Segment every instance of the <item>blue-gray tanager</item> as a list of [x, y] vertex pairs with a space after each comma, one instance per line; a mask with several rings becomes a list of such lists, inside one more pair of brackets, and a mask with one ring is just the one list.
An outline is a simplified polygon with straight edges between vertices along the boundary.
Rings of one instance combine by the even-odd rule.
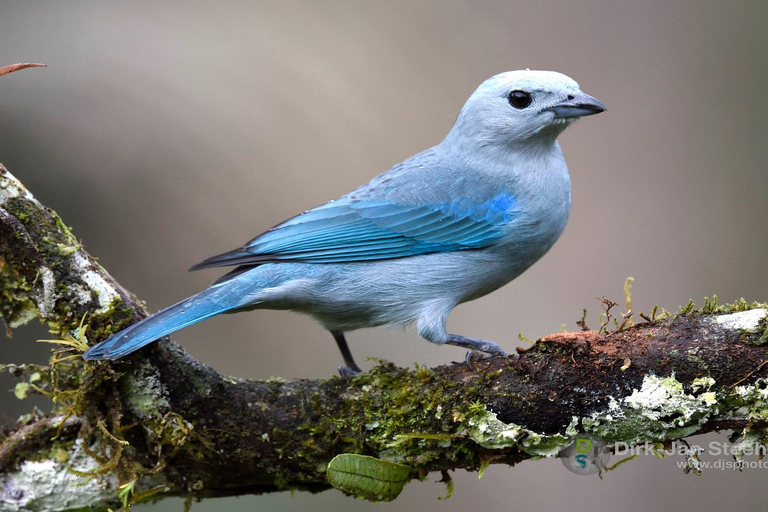
[[448, 333], [445, 326], [450, 311], [459, 304], [486, 295], [517, 277], [550, 249], [566, 225], [571, 202], [571, 183], [557, 136], [575, 119], [605, 111], [603, 103], [581, 92], [576, 81], [556, 72], [523, 70], [503, 73], [486, 80], [469, 98], [443, 142], [402, 162], [354, 191], [275, 226], [238, 249], [207, 259], [191, 269], [236, 266], [206, 290], [158, 312], [101, 342], [83, 354], [86, 360], [116, 360], [170, 333], [219, 314], [258, 309], [288, 309], [310, 314], [333, 334], [347, 366], [339, 368], [343, 375], [360, 372], [344, 339], [344, 332], [370, 326], [407, 326], [415, 323], [419, 335], [434, 343], [454, 345], [492, 355], [507, 355], [496, 343]]

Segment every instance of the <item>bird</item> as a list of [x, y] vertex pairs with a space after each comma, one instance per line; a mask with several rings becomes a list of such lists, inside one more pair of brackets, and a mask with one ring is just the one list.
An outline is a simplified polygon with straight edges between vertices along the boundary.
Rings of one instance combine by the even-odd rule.
[[414, 326], [420, 336], [433, 343], [465, 347], [476, 358], [508, 355], [496, 342], [446, 332], [447, 315], [458, 305], [482, 297], [515, 279], [551, 248], [565, 228], [571, 205], [571, 182], [558, 137], [574, 120], [606, 111], [602, 102], [583, 92], [573, 79], [555, 71], [525, 70], [503, 72], [484, 81], [466, 101], [444, 141], [395, 165], [350, 193], [300, 214], [264, 232], [241, 247], [206, 259], [189, 270], [235, 267], [203, 291], [162, 310], [101, 341], [82, 354], [85, 360], [116, 360], [178, 330], [219, 314], [262, 309], [291, 310], [313, 316], [335, 339], [345, 364], [337, 368], [343, 377], [361, 373], [347, 343], [344, 333], [369, 326]]

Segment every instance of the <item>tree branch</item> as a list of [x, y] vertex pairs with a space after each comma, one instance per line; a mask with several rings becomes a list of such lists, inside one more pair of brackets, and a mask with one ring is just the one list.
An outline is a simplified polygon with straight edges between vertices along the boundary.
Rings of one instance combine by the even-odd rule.
[[[325, 473], [330, 460], [340, 453], [360, 454], [404, 464], [406, 477], [419, 478], [431, 472], [460, 468], [478, 470], [492, 463], [513, 464], [533, 456], [554, 456], [578, 432], [587, 432], [613, 443], [667, 442], [694, 434], [723, 429], [733, 430], [750, 439], [762, 440], [768, 417], [764, 400], [768, 362], [766, 306], [741, 302], [724, 307], [708, 301], [702, 311], [687, 307], [678, 314], [607, 332], [588, 331], [548, 335], [516, 358], [497, 358], [474, 363], [407, 370], [384, 362], [354, 379], [243, 381], [223, 376], [186, 355], [176, 343], [166, 339], [122, 362], [87, 364], [63, 351], [53, 355], [50, 368], [5, 364], [1, 368], [30, 382], [29, 391], [55, 397], [54, 413], [29, 417], [26, 424], [11, 426], [0, 434], [0, 504], [27, 510], [64, 510], [119, 504], [118, 486], [127, 505], [149, 495], [221, 496], [293, 489], [320, 491], [331, 487]], [[37, 202], [16, 178], [0, 165], [0, 308], [7, 325], [12, 328], [38, 316], [56, 335], [72, 343], [97, 342], [146, 314], [137, 298], [125, 290], [85, 252], [54, 212]], [[398, 492], [376, 494], [353, 482], [344, 490], [381, 499], [392, 499]]]

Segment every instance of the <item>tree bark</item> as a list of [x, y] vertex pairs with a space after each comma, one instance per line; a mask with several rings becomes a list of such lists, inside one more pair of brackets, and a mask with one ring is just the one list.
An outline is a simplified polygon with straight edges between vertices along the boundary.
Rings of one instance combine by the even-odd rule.
[[[382, 362], [371, 371], [351, 379], [244, 381], [223, 376], [185, 354], [177, 344], [167, 338], [120, 362], [83, 363], [76, 351], [55, 353], [47, 368], [4, 359], [0, 367], [30, 385], [24, 389], [56, 398], [51, 414], [31, 414], [23, 424], [5, 427], [0, 436], [0, 510], [74, 510], [86, 506], [126, 506], [149, 495], [207, 497], [296, 489], [317, 492], [331, 487], [325, 473], [330, 460], [341, 453], [361, 454], [406, 465], [410, 479], [458, 468], [479, 470], [492, 463], [514, 464], [534, 456], [555, 456], [578, 433], [588, 433], [612, 443], [668, 442], [712, 430], [732, 430], [744, 439], [763, 441], [768, 420], [765, 398], [768, 367], [766, 305], [741, 303], [723, 306], [707, 301], [703, 309], [684, 308], [677, 314], [610, 329], [552, 334], [515, 357], [411, 370]], [[7, 170], [0, 165], [0, 309], [10, 329], [37, 316], [57, 337], [94, 343], [147, 315], [138, 299], [124, 289], [87, 254], [54, 212], [40, 204]]]

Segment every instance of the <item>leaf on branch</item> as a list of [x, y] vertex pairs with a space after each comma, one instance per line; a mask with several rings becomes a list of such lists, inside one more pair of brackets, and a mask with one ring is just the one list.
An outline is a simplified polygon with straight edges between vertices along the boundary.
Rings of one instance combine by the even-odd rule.
[[329, 464], [326, 473], [329, 483], [334, 487], [346, 493], [372, 501], [392, 501], [400, 494], [411, 472], [410, 466], [378, 459], [373, 457], [355, 454], [340, 454], [333, 458]]
[[30, 387], [30, 384], [26, 382], [21, 382], [16, 385], [14, 389], [14, 393], [17, 399], [22, 400], [26, 398]]

